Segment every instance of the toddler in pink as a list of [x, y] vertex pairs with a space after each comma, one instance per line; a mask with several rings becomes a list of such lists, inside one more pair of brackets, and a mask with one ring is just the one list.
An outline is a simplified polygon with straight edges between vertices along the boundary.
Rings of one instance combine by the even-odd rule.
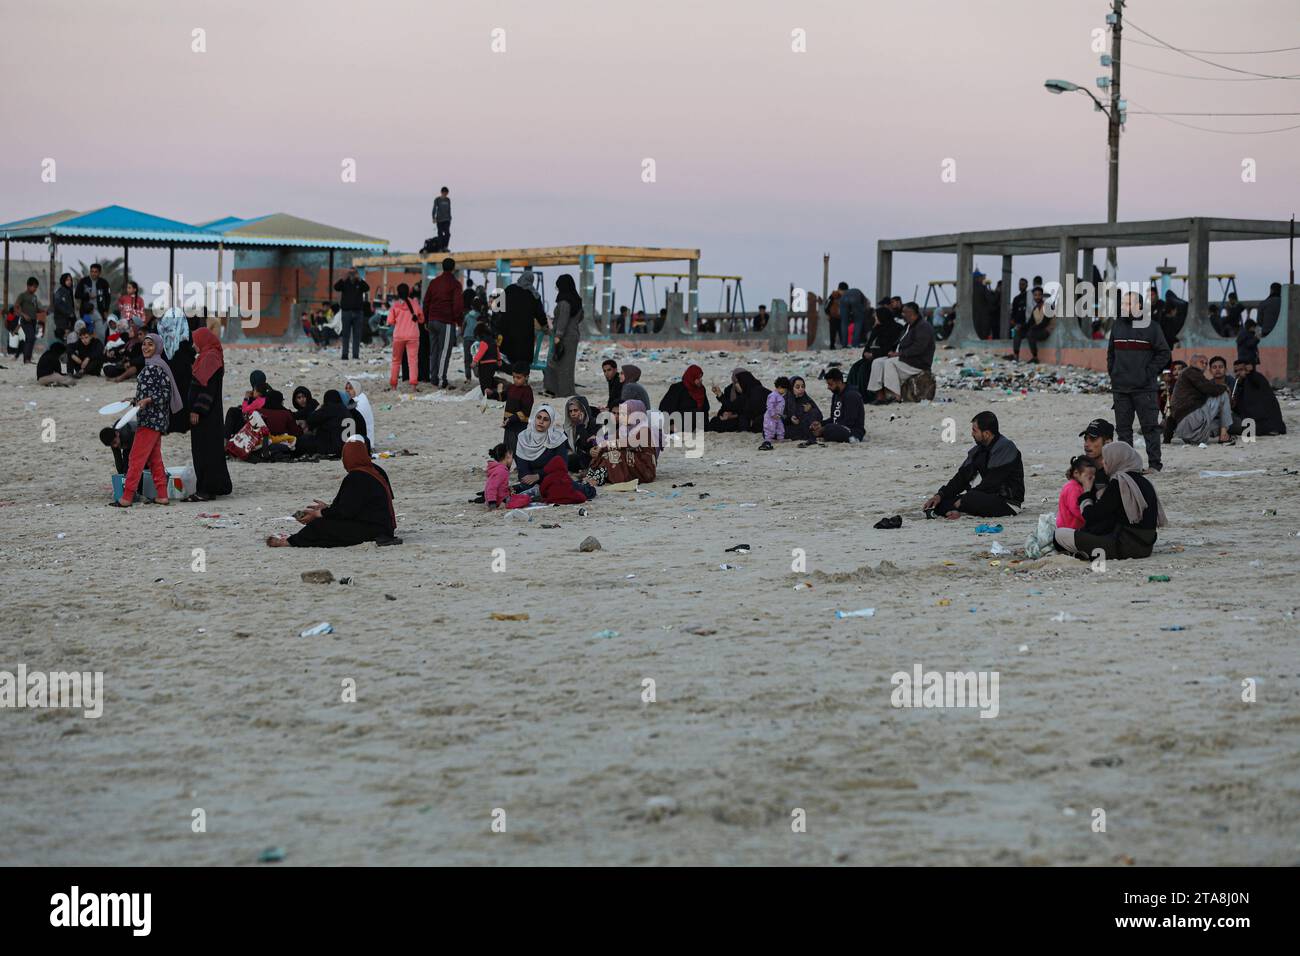
[[1056, 518], [1056, 528], [1081, 530], [1085, 524], [1079, 504], [1080, 497], [1085, 493], [1084, 480], [1090, 490], [1095, 472], [1095, 463], [1086, 456], [1077, 456], [1071, 460], [1067, 475], [1067, 480], [1061, 489], [1058, 498], [1058, 510]]

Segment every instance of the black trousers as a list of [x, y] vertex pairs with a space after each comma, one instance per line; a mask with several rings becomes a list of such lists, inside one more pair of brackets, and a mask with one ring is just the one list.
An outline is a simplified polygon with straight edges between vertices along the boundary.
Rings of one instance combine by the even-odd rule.
[[1030, 353], [1035, 360], [1038, 356], [1038, 344], [1047, 338], [1049, 333], [1038, 326], [1024, 323], [1015, 326], [1012, 331], [1013, 352], [1018, 358], [1022, 342], [1028, 341]]
[[29, 363], [32, 359], [36, 336], [36, 321], [22, 318], [20, 324], [25, 339], [22, 345], [22, 353], [24, 362]]
[[346, 547], [389, 537], [384, 530], [373, 524], [347, 519], [324, 516], [309, 523], [288, 539], [291, 546], [298, 547]]
[[847, 443], [853, 437], [850, 431], [845, 426], [834, 423], [823, 423], [821, 430], [821, 438], [828, 442]]
[[1136, 413], [1144, 437], [1149, 465], [1158, 469], [1161, 464], [1161, 447], [1162, 431], [1158, 419], [1159, 414], [1157, 392], [1152, 390], [1129, 392], [1113, 392], [1113, 407], [1117, 437], [1120, 441], [1133, 445], [1133, 420]]
[[442, 252], [449, 250], [451, 221], [447, 221], [436, 222], [437, 236], [437, 243], [436, 250]]
[[954, 505], [954, 499], [943, 499], [936, 510], [941, 516], [955, 510], [970, 515], [982, 517], [1006, 517], [1013, 516], [1017, 513], [1004, 498], [991, 493], [972, 490], [956, 496], [962, 500], [960, 506]]

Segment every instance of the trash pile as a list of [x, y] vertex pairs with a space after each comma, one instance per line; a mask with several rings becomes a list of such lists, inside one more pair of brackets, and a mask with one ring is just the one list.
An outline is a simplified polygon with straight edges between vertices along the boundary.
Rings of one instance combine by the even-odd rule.
[[1002, 391], [1008, 394], [1028, 394], [1032, 392], [1051, 392], [1077, 394], [1098, 394], [1110, 392], [1109, 376], [1103, 372], [1068, 366], [1048, 366], [1025, 362], [1017, 363], [972, 352], [936, 364], [934, 372], [939, 388], [981, 391], [992, 390]]

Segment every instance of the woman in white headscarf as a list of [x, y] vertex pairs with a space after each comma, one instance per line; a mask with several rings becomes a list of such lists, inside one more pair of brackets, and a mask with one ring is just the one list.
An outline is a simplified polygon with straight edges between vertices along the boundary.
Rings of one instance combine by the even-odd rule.
[[345, 391], [349, 398], [349, 404], [356, 412], [360, 414], [365, 424], [366, 434], [371, 450], [375, 449], [377, 436], [372, 404], [358, 383], [356, 379], [348, 379], [345, 386]]
[[1086, 560], [1094, 557], [1099, 550], [1109, 559], [1145, 558], [1150, 556], [1157, 538], [1157, 528], [1168, 524], [1154, 486], [1142, 473], [1143, 465], [1141, 457], [1128, 443], [1110, 442], [1104, 446], [1102, 454], [1104, 470], [1109, 479], [1104, 492], [1098, 497], [1094, 495], [1092, 473], [1087, 473], [1079, 479], [1085, 491], [1079, 502], [1085, 524], [1081, 530], [1058, 528], [1055, 534], [1056, 543], [1064, 550]]
[[570, 448], [567, 434], [556, 419], [553, 407], [548, 404], [541, 404], [534, 407], [527, 427], [519, 433], [514, 458], [519, 479], [523, 489], [533, 493], [541, 479], [543, 469], [550, 459], [559, 456], [567, 458]]

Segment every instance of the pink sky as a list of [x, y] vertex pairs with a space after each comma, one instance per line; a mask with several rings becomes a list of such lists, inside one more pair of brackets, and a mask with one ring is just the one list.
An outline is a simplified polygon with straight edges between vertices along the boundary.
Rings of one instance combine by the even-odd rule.
[[[380, 236], [409, 251], [430, 234], [429, 205], [438, 185], [450, 185], [454, 203], [453, 250], [596, 242], [700, 247], [702, 271], [744, 274], [749, 309], [797, 284], [820, 289], [822, 252], [831, 253], [831, 282], [845, 279], [873, 295], [877, 238], [1105, 218], [1105, 120], [1082, 94], [1050, 96], [1041, 82], [1055, 76], [1090, 86], [1103, 73], [1089, 35], [1109, 8], [1103, 0], [909, 0], [866, 2], [503, 0], [494, 3], [130, 0], [7, 3], [0, 53], [31, 68], [6, 71], [2, 98], [6, 148], [0, 151], [0, 222], [61, 208], [90, 209], [113, 202], [188, 221], [281, 211]], [[1198, 215], [1285, 219], [1300, 206], [1300, 130], [1263, 136], [1206, 134], [1133, 114], [1122, 142], [1120, 219]], [[1129, 20], [1177, 45], [1218, 50], [1300, 46], [1296, 0], [1130, 0]], [[1291, 81], [1199, 82], [1125, 69], [1124, 88], [1131, 109], [1293, 111], [1300, 109], [1300, 84]], [[1260, 296], [1267, 280], [1285, 280], [1286, 243], [1213, 245], [1210, 270], [1239, 272], [1243, 297]], [[906, 296], [930, 278], [952, 278], [952, 257], [900, 256], [895, 260], [895, 290]], [[1205, 76], [1230, 74], [1157, 49], [1126, 43], [1124, 64]], [[1121, 278], [1145, 278], [1162, 256], [1185, 268], [1186, 249], [1121, 251]], [[1208, 58], [1263, 72], [1300, 74], [1300, 54]], [[1297, 125], [1300, 117], [1186, 118], [1185, 122], [1237, 131]], [[138, 253], [132, 263], [145, 283], [163, 277], [166, 255]], [[216, 254], [179, 255], [186, 276], [209, 279]], [[1015, 274], [1055, 272], [1054, 258], [1020, 259]], [[618, 301], [630, 301], [632, 268], [617, 267]], [[1257, 182], [1242, 183], [1240, 165], [1247, 156], [1257, 163]], [[57, 160], [58, 182], [41, 183], [43, 158]], [[791, 30], [806, 30], [808, 53], [791, 52]], [[190, 51], [194, 28], [206, 30], [207, 53]], [[957, 182], [940, 181], [941, 162], [956, 159]], [[357, 183], [339, 179], [345, 157], [357, 162]], [[641, 182], [642, 159], [655, 159], [657, 182]], [[491, 52], [493, 28], [506, 30], [506, 53]], [[716, 286], [703, 287], [701, 308], [717, 306]], [[978, 262], [987, 272], [1001, 269], [993, 257]]]

